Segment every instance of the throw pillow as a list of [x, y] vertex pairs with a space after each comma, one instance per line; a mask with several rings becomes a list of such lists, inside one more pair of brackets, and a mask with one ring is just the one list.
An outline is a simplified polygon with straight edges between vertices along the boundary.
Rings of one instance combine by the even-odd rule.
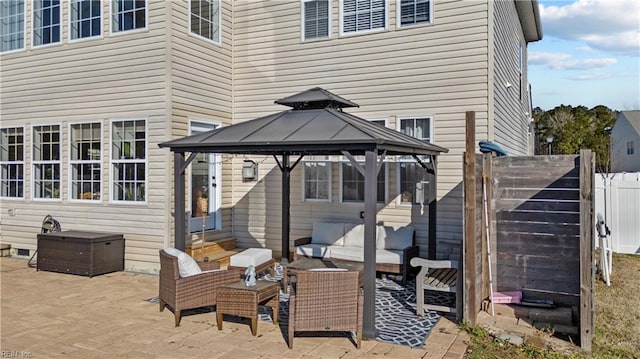
[[192, 257], [185, 253], [175, 248], [166, 248], [165, 251], [168, 254], [177, 257], [178, 262], [178, 266], [179, 272], [181, 277], [186, 277], [196, 275], [201, 273], [202, 271], [198, 264]]
[[410, 226], [402, 227], [383, 226], [378, 233], [377, 248], [382, 249], [383, 248], [389, 250], [402, 250], [406, 248], [411, 246], [413, 242], [413, 236], [414, 228]]

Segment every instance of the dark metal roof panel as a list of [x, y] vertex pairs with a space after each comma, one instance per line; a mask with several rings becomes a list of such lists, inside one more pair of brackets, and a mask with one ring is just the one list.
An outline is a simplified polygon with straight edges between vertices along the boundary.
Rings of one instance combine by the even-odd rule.
[[317, 87], [274, 101], [274, 103], [292, 107], [298, 108], [315, 103], [326, 105], [324, 104], [330, 104], [335, 108], [359, 107], [357, 104], [323, 89], [319, 87]]

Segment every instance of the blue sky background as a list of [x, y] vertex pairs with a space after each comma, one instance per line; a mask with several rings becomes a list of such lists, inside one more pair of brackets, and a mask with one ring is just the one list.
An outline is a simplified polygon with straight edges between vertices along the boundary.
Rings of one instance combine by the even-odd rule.
[[528, 73], [532, 91], [533, 106], [548, 110], [562, 104], [575, 106], [584, 105], [590, 108], [600, 104], [616, 110], [640, 110], [640, 0], [573, 0], [555, 1], [539, 0], [543, 37], [541, 41], [530, 43], [528, 47]]

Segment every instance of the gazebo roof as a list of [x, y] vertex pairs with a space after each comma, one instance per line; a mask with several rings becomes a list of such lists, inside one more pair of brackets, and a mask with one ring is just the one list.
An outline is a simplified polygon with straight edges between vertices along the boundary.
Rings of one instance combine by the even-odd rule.
[[362, 155], [368, 150], [387, 151], [387, 155], [411, 154], [422, 155], [436, 155], [443, 152], [448, 152], [448, 149], [422, 141], [389, 128], [381, 126], [351, 114], [342, 111], [342, 107], [354, 107], [356, 104], [320, 88], [315, 88], [274, 102], [293, 107], [293, 109], [182, 138], [162, 143], [159, 147], [168, 147], [175, 152], [212, 152], [234, 154], [262, 154], [267, 155], [280, 154], [317, 155], [339, 155], [348, 150], [352, 155]]

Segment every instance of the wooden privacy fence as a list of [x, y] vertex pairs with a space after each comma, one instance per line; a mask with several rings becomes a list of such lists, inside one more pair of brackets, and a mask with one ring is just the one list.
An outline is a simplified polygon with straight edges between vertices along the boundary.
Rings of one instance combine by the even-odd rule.
[[589, 352], [594, 327], [593, 306], [594, 284], [593, 249], [594, 244], [593, 233], [594, 156], [590, 150], [584, 150], [578, 155], [511, 157], [492, 157], [488, 154], [483, 155], [465, 156], [465, 192], [464, 299], [463, 319], [474, 324], [482, 302], [489, 298], [489, 267], [484, 222], [485, 209], [483, 205], [483, 175], [487, 186], [487, 212], [489, 225], [490, 261], [493, 287], [494, 291], [521, 291], [524, 298], [532, 300], [552, 300], [558, 306], [572, 308], [573, 322], [579, 329], [581, 347]]

